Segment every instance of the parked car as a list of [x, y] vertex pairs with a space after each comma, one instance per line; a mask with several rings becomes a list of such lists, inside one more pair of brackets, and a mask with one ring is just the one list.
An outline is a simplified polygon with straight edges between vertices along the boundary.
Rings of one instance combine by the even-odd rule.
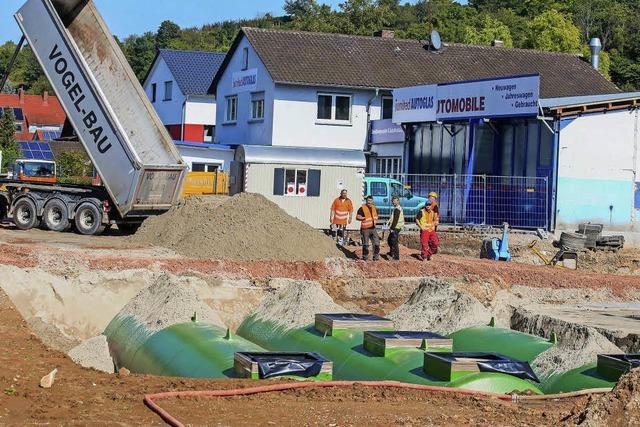
[[404, 212], [406, 222], [413, 222], [418, 211], [428, 200], [424, 197], [416, 196], [399, 181], [391, 178], [373, 177], [365, 177], [365, 195], [372, 195], [379, 214], [380, 218], [389, 218], [392, 206], [390, 198], [394, 195], [400, 196], [400, 203]]

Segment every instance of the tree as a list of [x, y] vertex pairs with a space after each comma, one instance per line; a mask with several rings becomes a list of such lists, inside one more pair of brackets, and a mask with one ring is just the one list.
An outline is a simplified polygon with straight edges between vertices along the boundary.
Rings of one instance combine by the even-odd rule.
[[548, 10], [532, 20], [529, 26], [529, 38], [527, 42], [528, 47], [535, 49], [546, 51], [567, 52], [581, 52], [580, 34], [580, 30], [568, 19], [561, 13], [555, 10]]
[[340, 29], [349, 34], [371, 35], [374, 32], [390, 26], [393, 21], [394, 16], [388, 5], [381, 5], [379, 1], [369, 0], [347, 0], [339, 5], [341, 11], [346, 19], [345, 27]]
[[2, 171], [6, 171], [9, 166], [15, 162], [15, 160], [21, 157], [21, 150], [15, 138], [15, 117], [11, 108], [4, 108], [4, 109], [0, 118], [0, 151], [2, 151]]
[[56, 158], [56, 161], [59, 171], [60, 178], [81, 177], [89, 176], [91, 173], [91, 163], [84, 152], [76, 151], [68, 151], [59, 154]]
[[486, 45], [490, 45], [495, 40], [501, 40], [504, 44], [505, 47], [513, 47], [513, 42], [509, 28], [507, 26], [490, 15], [484, 14], [479, 23], [479, 27], [466, 26], [465, 31], [465, 37], [464, 42], [469, 44]]
[[320, 7], [316, 0], [285, 0], [284, 9], [286, 14], [295, 18], [306, 18], [316, 16], [320, 12]]
[[140, 81], [145, 77], [145, 76], [155, 57], [156, 52], [155, 43], [155, 34], [151, 32], [147, 32], [140, 36], [130, 36], [126, 38], [123, 44], [123, 50], [134, 72]]
[[157, 32], [156, 37], [156, 48], [161, 49], [171, 47], [172, 42], [179, 38], [181, 33], [180, 27], [176, 24], [169, 20], [164, 20], [161, 24]]
[[[611, 75], [610, 71], [611, 63], [610, 55], [604, 50], [600, 52], [599, 66], [598, 71], [604, 76], [611, 81]], [[590, 62], [591, 56], [591, 52], [589, 46], [585, 44], [582, 46], [582, 50], [581, 52], [583, 57], [586, 61]]]

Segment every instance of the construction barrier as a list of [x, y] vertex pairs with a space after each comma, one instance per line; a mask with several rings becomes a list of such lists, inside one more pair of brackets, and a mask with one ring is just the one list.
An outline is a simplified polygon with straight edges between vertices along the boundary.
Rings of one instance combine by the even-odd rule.
[[229, 195], [229, 176], [226, 172], [217, 172], [189, 172], [186, 176], [183, 188], [182, 197], [185, 197], [197, 195]]

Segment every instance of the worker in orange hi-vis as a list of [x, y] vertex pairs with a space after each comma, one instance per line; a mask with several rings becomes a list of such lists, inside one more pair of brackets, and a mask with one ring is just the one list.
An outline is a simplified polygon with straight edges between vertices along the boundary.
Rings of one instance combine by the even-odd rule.
[[369, 254], [369, 246], [373, 246], [373, 260], [377, 262], [380, 258], [380, 241], [377, 232], [377, 222], [379, 218], [378, 216], [377, 209], [375, 206], [373, 197], [370, 195], [365, 198], [365, 203], [357, 212], [356, 219], [361, 222], [362, 255], [362, 259], [367, 262]]
[[339, 197], [335, 199], [331, 206], [330, 213], [330, 222], [334, 237], [338, 242], [340, 244], [344, 244], [345, 240], [345, 232], [347, 225], [351, 223], [353, 219], [353, 212], [354, 210], [352, 202], [348, 197], [348, 193], [346, 189], [342, 189]]
[[430, 261], [433, 254], [437, 253], [439, 243], [439, 238], [436, 232], [436, 229], [439, 222], [439, 216], [434, 209], [435, 205], [429, 199], [426, 204], [421, 208], [416, 217], [416, 223], [420, 230], [421, 251], [420, 258], [424, 261]]

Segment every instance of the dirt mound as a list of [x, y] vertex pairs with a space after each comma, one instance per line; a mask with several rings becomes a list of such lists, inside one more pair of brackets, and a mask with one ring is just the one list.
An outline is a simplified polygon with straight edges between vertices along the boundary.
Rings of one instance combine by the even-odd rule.
[[579, 425], [590, 426], [635, 426], [640, 425], [640, 367], [622, 376], [615, 388], [609, 393], [588, 403], [583, 411], [575, 417], [574, 421]]
[[557, 345], [542, 353], [532, 362], [532, 367], [540, 379], [545, 379], [553, 375], [563, 373], [595, 361], [598, 354], [615, 353], [623, 352], [599, 332], [595, 328], [569, 322], [549, 316], [535, 313], [519, 307], [514, 312], [511, 319], [511, 327], [519, 331], [548, 338], [552, 332], [556, 334], [558, 341]]
[[161, 274], [152, 284], [139, 292], [117, 315], [116, 320], [131, 317], [144, 326], [148, 332], [155, 332], [176, 324], [190, 322], [195, 312], [199, 321], [224, 326], [223, 322], [215, 311], [200, 299], [196, 291], [192, 286], [188, 279], [184, 279], [165, 274]]
[[325, 292], [320, 283], [313, 281], [301, 281], [282, 279], [275, 279], [269, 283], [275, 289], [265, 297], [254, 313], [256, 318], [263, 321], [270, 321], [287, 330], [302, 327], [313, 323], [317, 313], [334, 313], [345, 312], [344, 308], [334, 302], [332, 298]]
[[476, 299], [458, 291], [449, 283], [435, 279], [424, 279], [405, 304], [399, 307], [388, 316], [393, 320], [397, 330], [424, 330], [447, 334], [466, 327], [489, 323], [491, 316], [490, 312]]
[[114, 364], [109, 349], [106, 335], [101, 335], [85, 341], [71, 350], [69, 353], [69, 357], [75, 362], [86, 368], [91, 368], [108, 373], [114, 373]]
[[188, 198], [163, 215], [148, 219], [132, 239], [135, 244], [148, 244], [165, 247], [190, 257], [242, 260], [284, 260], [305, 261], [322, 260], [328, 257], [339, 257], [343, 256], [331, 239], [303, 222], [289, 215], [277, 205], [260, 195], [248, 193], [241, 193], [221, 203], [219, 198]]

